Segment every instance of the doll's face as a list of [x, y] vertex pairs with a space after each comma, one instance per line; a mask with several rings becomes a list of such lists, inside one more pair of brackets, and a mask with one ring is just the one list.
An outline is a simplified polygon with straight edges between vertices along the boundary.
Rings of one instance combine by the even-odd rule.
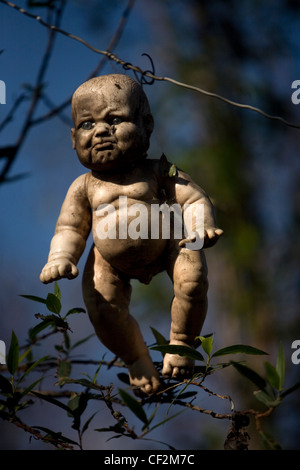
[[141, 103], [140, 91], [132, 90], [132, 86], [124, 80], [118, 80], [111, 76], [100, 77], [90, 86], [85, 85], [79, 88], [73, 98], [72, 108], [74, 127], [71, 131], [73, 146], [82, 164], [87, 168], [98, 171], [105, 171], [120, 168], [141, 158], [145, 157], [149, 144], [149, 139], [152, 129], [152, 118], [150, 111], [146, 114]]

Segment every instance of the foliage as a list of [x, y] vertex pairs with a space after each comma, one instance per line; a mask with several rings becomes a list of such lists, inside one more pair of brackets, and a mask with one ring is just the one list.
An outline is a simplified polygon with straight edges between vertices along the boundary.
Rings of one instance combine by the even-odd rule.
[[[200, 362], [192, 378], [181, 382], [170, 379], [161, 392], [150, 397], [137, 398], [132, 395], [133, 387], [115, 390], [113, 384], [105, 385], [99, 379], [101, 368], [107, 366], [124, 367], [116, 358], [108, 364], [103, 360], [95, 364], [94, 376], [72, 377], [72, 370], [77, 358], [73, 354], [77, 347], [91, 338], [84, 338], [72, 345], [70, 335], [69, 316], [86, 312], [81, 308], [73, 308], [62, 315], [61, 290], [56, 282], [53, 293], [49, 293], [45, 299], [30, 295], [22, 295], [26, 299], [44, 304], [49, 313], [34, 315], [40, 321], [29, 331], [27, 344], [21, 348], [16, 333], [12, 331], [10, 344], [7, 355], [6, 366], [1, 366], [0, 385], [0, 417], [21, 428], [35, 437], [59, 449], [84, 448], [83, 437], [97, 414], [89, 412], [89, 406], [93, 400], [104, 402], [111, 414], [113, 425], [103, 428], [95, 428], [94, 432], [111, 433], [113, 438], [126, 437], [133, 439], [144, 439], [156, 429], [177, 416], [186, 408], [206, 414], [218, 419], [227, 419], [231, 424], [224, 443], [225, 449], [248, 449], [248, 434], [246, 430], [251, 416], [255, 417], [257, 430], [268, 448], [280, 448], [279, 444], [261, 429], [260, 420], [270, 415], [281, 403], [283, 399], [300, 386], [300, 381], [293, 386], [285, 389], [285, 360], [282, 345], [279, 346], [277, 361], [275, 367], [269, 362], [265, 362], [266, 377], [264, 378], [241, 361], [218, 362], [219, 358], [240, 354], [265, 356], [266, 352], [248, 345], [233, 345], [214, 351], [214, 335], [198, 336], [195, 340], [195, 349], [187, 347], [169, 345], [167, 340], [155, 328], [151, 328], [156, 342], [150, 349], [160, 351], [162, 356], [166, 353], [173, 353], [192, 358]], [[258, 387], [254, 392], [255, 398], [265, 406], [265, 411], [247, 410], [240, 412], [235, 410], [233, 400], [229, 397], [221, 396], [208, 389], [203, 383], [221, 369], [232, 367]], [[77, 440], [64, 435], [60, 432], [43, 426], [32, 426], [23, 422], [21, 414], [24, 409], [38, 406], [38, 400], [46, 401], [54, 406], [57, 412], [62, 412], [67, 417], [72, 419], [72, 429], [77, 432]], [[199, 407], [195, 403], [201, 390], [220, 398], [230, 400], [231, 413], [222, 414]], [[36, 347], [54, 335], [62, 336], [63, 342], [54, 346], [56, 355], [50, 354], [34, 360]], [[48, 374], [54, 370], [51, 374], [57, 378], [55, 390], [42, 390], [42, 383], [45, 377], [45, 370]], [[141, 433], [136, 433], [121, 410], [128, 408], [141, 425]], [[169, 405], [163, 420], [155, 422], [159, 407], [165, 404]], [[119, 378], [129, 384], [127, 373], [119, 373]], [[170, 415], [170, 407], [183, 408]], [[145, 411], [146, 407], [151, 410], [150, 415]], [[170, 448], [169, 443], [162, 443]], [[156, 365], [161, 368], [161, 364]]]

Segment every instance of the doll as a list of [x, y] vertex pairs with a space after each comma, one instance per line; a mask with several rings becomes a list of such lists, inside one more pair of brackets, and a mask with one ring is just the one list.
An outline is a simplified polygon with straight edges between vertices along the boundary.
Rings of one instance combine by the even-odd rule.
[[[98, 338], [109, 350], [122, 359], [128, 368], [131, 385], [141, 392], [150, 396], [161, 388], [160, 376], [153, 363], [137, 322], [130, 314], [131, 278], [147, 284], [158, 272], [166, 271], [173, 283], [174, 293], [171, 309], [170, 344], [193, 347], [195, 338], [200, 333], [207, 311], [207, 270], [204, 248], [214, 245], [223, 232], [217, 227], [212, 204], [205, 192], [184, 172], [174, 168], [164, 155], [161, 159], [148, 159], [147, 152], [153, 127], [153, 119], [147, 98], [141, 86], [130, 77], [120, 74], [112, 74], [89, 79], [75, 91], [72, 101], [72, 115], [74, 126], [71, 130], [71, 139], [79, 160], [89, 171], [76, 179], [70, 187], [63, 203], [51, 244], [48, 260], [39, 277], [44, 284], [63, 278], [74, 279], [78, 274], [77, 264], [85, 248], [87, 238], [92, 230], [93, 242], [84, 270], [82, 284], [84, 302]], [[150, 232], [152, 209], [164, 204], [181, 208], [202, 206], [204, 210], [203, 242], [200, 246], [196, 224], [192, 225], [193, 229], [175, 238], [172, 226], [167, 237], [162, 236], [161, 228], [156, 226], [155, 236]], [[191, 359], [174, 354], [165, 354], [161, 374], [166, 377], [183, 378], [190, 376], [193, 370], [194, 363]], [[143, 227], [144, 236], [138, 236], [136, 210], [138, 206], [140, 215], [139, 222]]]

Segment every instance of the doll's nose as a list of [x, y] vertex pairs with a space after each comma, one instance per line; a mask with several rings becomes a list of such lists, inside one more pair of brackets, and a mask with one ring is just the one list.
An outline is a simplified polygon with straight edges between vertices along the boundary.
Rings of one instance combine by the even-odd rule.
[[101, 136], [110, 134], [110, 125], [108, 123], [102, 122], [103, 123], [99, 123], [96, 125], [95, 134], [97, 136]]

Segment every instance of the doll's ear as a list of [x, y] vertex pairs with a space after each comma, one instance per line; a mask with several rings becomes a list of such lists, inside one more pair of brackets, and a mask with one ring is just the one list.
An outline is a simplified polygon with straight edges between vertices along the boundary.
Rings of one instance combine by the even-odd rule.
[[71, 137], [73, 148], [73, 149], [77, 148], [75, 146], [75, 128], [72, 128], [71, 131]]
[[154, 126], [154, 120], [152, 114], [148, 114], [144, 116], [144, 125], [147, 132], [148, 136], [150, 136], [153, 130]]

